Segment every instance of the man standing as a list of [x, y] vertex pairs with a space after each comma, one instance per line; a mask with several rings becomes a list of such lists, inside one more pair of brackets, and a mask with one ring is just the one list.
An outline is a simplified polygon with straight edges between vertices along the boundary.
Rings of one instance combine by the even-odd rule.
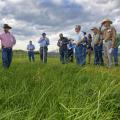
[[119, 62], [119, 59], [118, 48], [120, 44], [120, 40], [118, 39], [120, 39], [120, 35], [118, 34], [116, 38], [116, 45], [114, 49], [113, 48], [113, 52], [114, 62], [115, 66], [118, 66]]
[[74, 39], [73, 44], [75, 44], [76, 48], [75, 46], [75, 51], [76, 63], [82, 66], [85, 65], [86, 61], [86, 56], [85, 58], [86, 55], [84, 54], [86, 54], [84, 50], [84, 45], [85, 41], [83, 32], [81, 32], [81, 26], [80, 25], [76, 25], [75, 28], [76, 35], [75, 35]]
[[67, 44], [69, 44], [69, 40], [65, 37], [64, 37], [62, 33], [59, 35], [60, 39], [59, 39], [57, 44], [59, 48], [60, 58], [61, 63], [64, 64], [68, 62], [68, 53]]
[[40, 58], [43, 63], [47, 63], [47, 54], [49, 42], [49, 40], [46, 36], [46, 33], [42, 33], [42, 36], [38, 42], [40, 45]]
[[27, 46], [28, 54], [29, 59], [30, 63], [32, 59], [33, 63], [35, 61], [34, 54], [35, 47], [32, 43], [32, 42], [31, 40]]
[[103, 31], [103, 37], [104, 51], [105, 64], [106, 64], [108, 68], [111, 68], [112, 66], [112, 57], [113, 51], [116, 47], [116, 30], [112, 25], [111, 27], [112, 21], [108, 19], [104, 19], [102, 22], [102, 24], [105, 28]]
[[12, 49], [13, 45], [17, 44], [16, 43], [16, 40], [14, 36], [8, 31], [13, 28], [11, 27], [7, 24], [4, 24], [3, 29], [4, 27], [4, 33], [0, 34], [0, 37], [2, 49], [2, 57], [3, 67], [5, 68], [9, 68], [12, 61]]
[[102, 43], [100, 39], [99, 40], [100, 33], [99, 29], [95, 27], [94, 26], [91, 30], [93, 31], [93, 39], [94, 53], [94, 64], [97, 65], [102, 65], [103, 64], [102, 51]]

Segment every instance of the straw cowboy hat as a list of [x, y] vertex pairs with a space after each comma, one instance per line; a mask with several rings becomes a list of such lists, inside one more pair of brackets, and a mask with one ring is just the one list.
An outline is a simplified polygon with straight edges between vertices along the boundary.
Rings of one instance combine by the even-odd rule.
[[107, 22], [109, 22], [111, 25], [113, 22], [111, 20], [106, 18], [106, 19], [103, 20], [102, 23], [103, 24]]
[[8, 25], [8, 24], [4, 24], [3, 27], [4, 28], [12, 29], [13, 28]]

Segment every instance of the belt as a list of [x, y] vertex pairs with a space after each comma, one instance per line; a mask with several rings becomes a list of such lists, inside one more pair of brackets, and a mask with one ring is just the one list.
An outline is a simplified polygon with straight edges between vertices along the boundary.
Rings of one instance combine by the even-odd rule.
[[109, 40], [104, 40], [105, 42], [112, 41], [111, 39], [107, 39]]
[[8, 47], [2, 46], [2, 48], [11, 49], [12, 49], [12, 47]]
[[39, 47], [42, 48], [47, 48], [47, 46], [43, 46], [45, 47]]

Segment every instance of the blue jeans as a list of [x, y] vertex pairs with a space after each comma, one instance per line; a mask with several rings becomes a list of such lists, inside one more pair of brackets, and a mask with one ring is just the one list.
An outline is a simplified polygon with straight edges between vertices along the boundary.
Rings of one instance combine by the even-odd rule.
[[103, 58], [101, 46], [97, 45], [95, 45], [94, 48], [94, 64], [97, 65], [103, 64]]
[[68, 52], [67, 48], [60, 48], [59, 50], [60, 56], [60, 60], [62, 64], [69, 62], [68, 61]]
[[34, 55], [34, 51], [28, 51], [29, 62], [30, 61], [31, 63], [31, 59], [33, 62], [35, 60]]
[[2, 57], [3, 67], [5, 68], [9, 68], [12, 61], [12, 48], [2, 48]]
[[114, 61], [115, 65], [118, 65], [118, 47], [116, 47], [115, 49], [114, 47], [113, 53]]
[[75, 49], [75, 51], [76, 63], [80, 65], [85, 65], [86, 61], [86, 47], [81, 44], [82, 45], [77, 46]]

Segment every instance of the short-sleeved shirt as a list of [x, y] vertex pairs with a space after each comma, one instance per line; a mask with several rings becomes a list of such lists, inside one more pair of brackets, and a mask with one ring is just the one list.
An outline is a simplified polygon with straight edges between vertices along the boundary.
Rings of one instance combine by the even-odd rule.
[[76, 44], [80, 42], [81, 42], [81, 45], [84, 38], [84, 35], [81, 31], [80, 33], [75, 35], [74, 37], [74, 41]]
[[35, 47], [33, 44], [28, 44], [27, 46], [27, 50], [30, 51], [34, 51]]

